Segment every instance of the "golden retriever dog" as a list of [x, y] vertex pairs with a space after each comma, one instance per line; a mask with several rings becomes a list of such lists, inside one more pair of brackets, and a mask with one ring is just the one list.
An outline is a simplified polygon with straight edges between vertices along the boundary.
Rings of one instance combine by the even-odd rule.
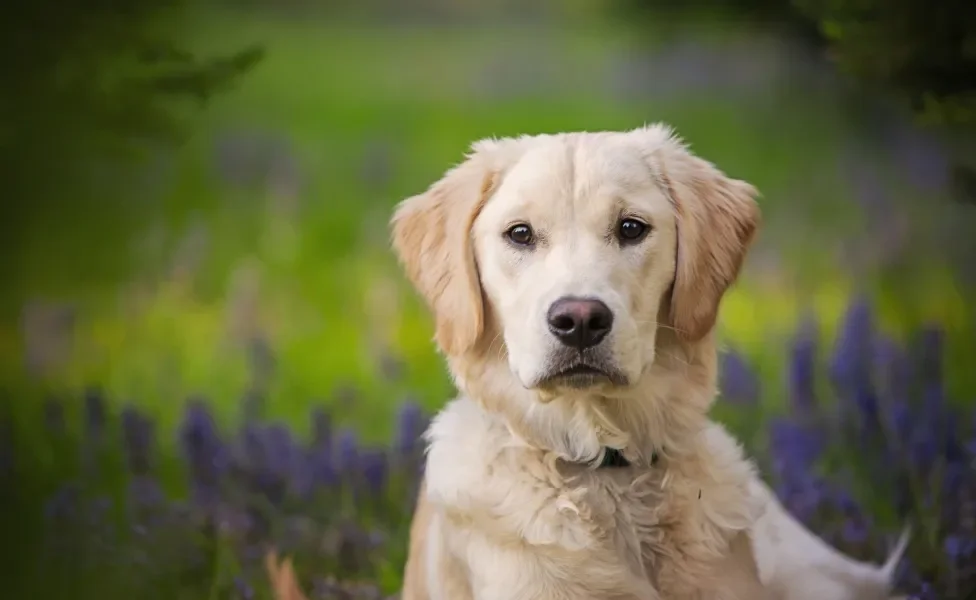
[[707, 418], [717, 387], [715, 327], [721, 299], [736, 277], [760, 221], [754, 186], [729, 177], [693, 153], [665, 126], [653, 125], [626, 132], [572, 133], [483, 140], [474, 144], [468, 157], [424, 193], [402, 201], [392, 220], [393, 244], [409, 278], [434, 313], [437, 343], [462, 394], [436, 415], [426, 435], [428, 446], [425, 480], [414, 519], [402, 600], [654, 600], [846, 600], [885, 599], [907, 536], [882, 568], [857, 562], [828, 547], [785, 512], [727, 430]]

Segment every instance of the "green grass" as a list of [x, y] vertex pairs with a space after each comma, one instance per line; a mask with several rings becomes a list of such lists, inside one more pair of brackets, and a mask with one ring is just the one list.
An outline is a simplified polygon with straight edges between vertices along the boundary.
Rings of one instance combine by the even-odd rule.
[[[347, 383], [363, 391], [357, 399], [335, 407], [339, 421], [359, 427], [369, 439], [388, 435], [391, 403], [407, 392], [416, 392], [427, 407], [437, 408], [453, 391], [432, 343], [430, 319], [403, 280], [386, 244], [387, 220], [395, 201], [420, 191], [461, 158], [471, 141], [482, 137], [569, 130], [624, 129], [659, 120], [671, 122], [696, 150], [735, 176], [753, 181], [763, 192], [770, 244], [783, 262], [775, 272], [748, 273], [726, 303], [722, 327], [727, 340], [758, 361], [764, 373], [780, 372], [783, 336], [806, 309], [814, 308], [831, 331], [851, 291], [861, 286], [818, 243], [827, 235], [854, 234], [859, 226], [850, 193], [837, 172], [837, 157], [849, 133], [836, 99], [827, 94], [775, 86], [741, 97], [694, 93], [631, 99], [615, 96], [604, 83], [615, 59], [637, 48], [637, 32], [602, 22], [563, 31], [503, 29], [390, 28], [315, 21], [300, 22], [218, 13], [181, 28], [187, 44], [203, 53], [229, 52], [256, 41], [267, 45], [267, 60], [190, 122], [188, 139], [175, 158], [173, 171], [152, 189], [160, 203], [136, 241], [145, 242], [155, 228], [161, 237], [142, 255], [125, 285], [90, 289], [68, 286], [62, 276], [91, 243], [111, 245], [120, 256], [134, 251], [115, 239], [110, 215], [94, 215], [58, 234], [41, 233], [27, 264], [33, 294], [75, 298], [83, 314], [71, 359], [29, 386], [33, 391], [76, 390], [92, 381], [106, 386], [114, 397], [144, 404], [166, 425], [174, 425], [181, 399], [191, 392], [208, 395], [224, 418], [232, 418], [254, 371], [244, 351], [227, 337], [233, 304], [240, 299], [231, 282], [242, 265], [251, 265], [259, 283], [252, 318], [277, 354], [267, 411], [304, 430], [308, 405]], [[233, 188], [216, 177], [212, 145], [229, 132], [267, 132], [287, 143], [300, 165], [302, 183], [295, 210], [273, 213], [267, 190]], [[917, 312], [905, 317], [903, 297], [893, 299], [885, 320], [896, 332], [933, 317], [960, 331], [974, 326], [962, 294], [950, 295], [942, 269], [931, 268], [925, 294], [910, 299]], [[171, 260], [188, 226], [196, 221], [208, 227], [207, 251], [183, 279], [171, 276]], [[378, 141], [391, 144], [395, 164], [389, 180], [376, 186], [361, 177], [365, 153]], [[21, 345], [15, 328], [0, 331], [0, 366], [7, 382], [21, 378]], [[547, 69], [521, 75], [528, 83], [508, 89], [504, 71], [537, 54], [546, 57]], [[388, 350], [407, 363], [404, 376], [391, 379], [377, 372], [376, 348]], [[739, 34], [712, 30], [698, 33], [716, 43]], [[791, 215], [803, 228], [774, 224]]]

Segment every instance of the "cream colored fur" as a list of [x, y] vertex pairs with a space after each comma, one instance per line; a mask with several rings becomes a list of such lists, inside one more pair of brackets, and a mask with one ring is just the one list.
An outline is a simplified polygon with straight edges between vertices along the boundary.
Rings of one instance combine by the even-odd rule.
[[[716, 351], [713, 331], [722, 295], [734, 281], [760, 220], [754, 188], [692, 155], [666, 126], [649, 126], [626, 133], [577, 133], [488, 140], [475, 143], [468, 158], [424, 193], [402, 202], [393, 219], [393, 243], [409, 277], [435, 314], [437, 341], [462, 394], [438, 414], [429, 430], [426, 478], [413, 524], [403, 600], [689, 599], [706, 600], [885, 598], [900, 549], [885, 568], [857, 563], [827, 547], [787, 514], [764, 485], [734, 439], [707, 415], [716, 393]], [[614, 375], [580, 382], [551, 377], [569, 354], [546, 328], [546, 310], [556, 299], [569, 295], [601, 299], [615, 315], [611, 333], [585, 356]], [[651, 227], [640, 243], [624, 244], [613, 236], [621, 219], [635, 218]], [[606, 446], [621, 449], [631, 467], [595, 469]], [[532, 246], [515, 245], [504, 233], [520, 222], [533, 228]]]

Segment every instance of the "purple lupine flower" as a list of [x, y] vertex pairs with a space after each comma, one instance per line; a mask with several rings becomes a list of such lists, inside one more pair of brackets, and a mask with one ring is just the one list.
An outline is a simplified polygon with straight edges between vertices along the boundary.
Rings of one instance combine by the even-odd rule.
[[149, 417], [142, 414], [132, 406], [128, 406], [123, 409], [121, 416], [122, 430], [124, 445], [129, 471], [134, 474], [146, 474], [152, 469], [152, 453], [154, 445], [154, 423]]
[[963, 564], [963, 562], [971, 558], [976, 558], [976, 539], [972, 538], [966, 538], [960, 535], [954, 534], [950, 534], [945, 539], [943, 543], [943, 549], [948, 559], [955, 564]]
[[785, 418], [772, 419], [769, 427], [770, 451], [773, 457], [784, 461], [792, 469], [803, 471], [809, 470], [819, 458], [825, 446], [824, 433], [810, 425], [797, 423]]
[[953, 458], [946, 461], [944, 468], [943, 479], [943, 495], [947, 498], [957, 498], [964, 487], [965, 487], [967, 478], [973, 477], [973, 473], [971, 467], [962, 459]]
[[44, 515], [46, 520], [50, 522], [57, 522], [66, 519], [71, 519], [80, 514], [81, 495], [77, 485], [73, 483], [68, 483], [61, 486], [44, 505]]
[[929, 582], [923, 582], [920, 589], [915, 593], [909, 596], [909, 600], [939, 600], [940, 597], [936, 589]]
[[242, 577], [239, 576], [234, 578], [234, 589], [235, 597], [239, 600], [252, 600], [255, 598], [255, 594], [254, 590], [248, 582]]
[[841, 536], [844, 541], [849, 544], [860, 544], [865, 542], [868, 538], [869, 532], [867, 523], [860, 519], [849, 517], [843, 521]]
[[276, 471], [272, 463], [269, 440], [265, 429], [259, 424], [249, 423], [244, 426], [242, 434], [243, 460], [238, 466], [244, 479], [252, 490], [262, 494], [276, 504], [281, 498], [284, 487], [281, 482], [282, 474]]
[[372, 449], [363, 452], [360, 459], [360, 466], [368, 491], [376, 495], [381, 494], [386, 485], [389, 471], [388, 455], [383, 450]]
[[830, 375], [835, 385], [843, 392], [849, 393], [870, 387], [870, 365], [874, 336], [874, 321], [871, 308], [865, 298], [859, 298], [852, 303], [843, 319], [830, 363]]
[[217, 488], [229, 465], [229, 454], [220, 436], [212, 415], [206, 405], [201, 400], [193, 400], [187, 405], [180, 433], [183, 451], [188, 464], [194, 495], [199, 504], [207, 505], [216, 500]]
[[87, 536], [83, 560], [89, 561], [93, 564], [113, 564], [124, 550], [120, 544], [116, 522], [112, 518], [111, 513], [113, 506], [113, 502], [111, 498], [100, 496], [94, 498], [84, 506], [84, 525]]
[[740, 354], [734, 351], [727, 351], [720, 354], [720, 372], [719, 379], [722, 398], [738, 405], [754, 404], [758, 401], [760, 393], [759, 379]]
[[313, 481], [313, 487], [329, 487], [335, 484], [338, 478], [337, 467], [334, 461], [334, 454], [331, 446], [325, 445], [318, 445], [309, 450], [308, 468], [309, 474]]
[[295, 447], [291, 470], [291, 491], [298, 498], [307, 500], [314, 493], [317, 483], [317, 475], [316, 468], [315, 451], [314, 447], [310, 448], [300, 447]]
[[166, 499], [162, 488], [156, 480], [147, 476], [137, 476], [132, 479], [128, 487], [128, 498], [133, 505], [139, 507], [154, 507], [164, 504]]
[[332, 421], [330, 413], [324, 408], [320, 406], [316, 406], [312, 411], [311, 417], [312, 429], [312, 446], [326, 445], [330, 446], [332, 442]]
[[279, 472], [284, 473], [290, 472], [293, 464], [293, 460], [298, 447], [293, 438], [291, 432], [286, 425], [276, 423], [269, 426], [266, 431], [266, 437], [268, 456], [270, 462], [270, 466]]
[[105, 398], [101, 390], [94, 388], [90, 388], [84, 393], [83, 402], [84, 402], [85, 428], [89, 442], [97, 442], [101, 437], [107, 422], [107, 410]]
[[909, 356], [899, 344], [887, 336], [879, 335], [874, 344], [874, 361], [880, 375], [880, 390], [886, 400], [886, 405], [902, 403], [908, 405], [913, 371]]
[[966, 442], [965, 447], [967, 454], [976, 462], [976, 434], [975, 434]]
[[343, 429], [339, 434], [337, 441], [337, 460], [340, 470], [345, 473], [354, 472], [358, 470], [360, 462], [360, 451], [358, 438], [355, 432], [349, 429]]
[[789, 398], [793, 409], [802, 414], [807, 415], [816, 409], [815, 373], [816, 343], [816, 323], [811, 319], [806, 319], [794, 338], [790, 354], [787, 382]]
[[133, 528], [143, 528], [164, 505], [166, 501], [164, 491], [156, 480], [148, 476], [142, 475], [137, 475], [129, 481], [127, 488], [126, 509], [129, 520]]
[[280, 483], [284, 489], [291, 488], [293, 492], [297, 492], [297, 478], [300, 474], [300, 470], [303, 466], [302, 450], [291, 434], [291, 430], [285, 425], [278, 423], [267, 427], [266, 438], [268, 457], [268, 466], [278, 474]]
[[420, 445], [422, 435], [427, 424], [426, 418], [420, 405], [411, 398], [407, 398], [400, 405], [396, 420], [396, 428], [393, 448], [396, 455], [408, 455], [414, 453]]
[[852, 404], [857, 410], [855, 414], [860, 426], [860, 431], [864, 433], [878, 433], [879, 403], [879, 399], [873, 387], [866, 385], [859, 385], [851, 395]]
[[242, 507], [237, 506], [224, 502], [215, 511], [213, 523], [222, 536], [228, 536], [240, 540], [245, 539], [250, 532], [254, 530], [256, 523], [255, 515]]
[[934, 136], [911, 125], [901, 124], [891, 129], [889, 144], [893, 151], [901, 172], [905, 174], [912, 185], [927, 192], [938, 192], [946, 189], [950, 181], [951, 161], [945, 148]]

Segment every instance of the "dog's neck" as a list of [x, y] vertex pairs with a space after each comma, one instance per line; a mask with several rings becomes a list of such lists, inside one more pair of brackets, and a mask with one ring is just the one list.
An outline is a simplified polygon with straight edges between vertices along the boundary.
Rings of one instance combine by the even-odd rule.
[[659, 456], [671, 460], [689, 451], [697, 434], [704, 425], [716, 389], [716, 350], [711, 334], [699, 342], [685, 344], [668, 331], [662, 330], [659, 334], [654, 362], [644, 372], [639, 383], [624, 391], [614, 391], [610, 394], [571, 391], [543, 397], [536, 391], [525, 389], [511, 372], [503, 355], [485, 356], [449, 359], [459, 388], [488, 411], [503, 420], [515, 438], [526, 445], [549, 452], [568, 462], [598, 464], [607, 448], [620, 449], [628, 461], [637, 465], [652, 465]]

